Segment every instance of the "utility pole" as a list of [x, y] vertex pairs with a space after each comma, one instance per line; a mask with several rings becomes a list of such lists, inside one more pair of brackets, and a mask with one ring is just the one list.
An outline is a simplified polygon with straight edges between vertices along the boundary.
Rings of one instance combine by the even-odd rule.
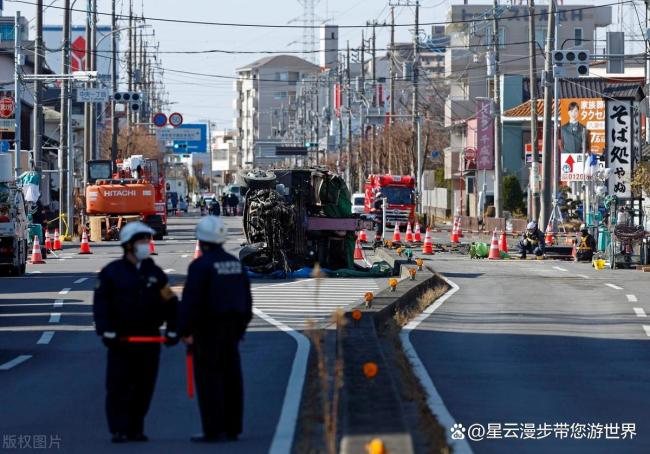
[[[30, 161], [30, 170], [41, 170], [42, 152], [43, 120], [42, 91], [42, 82], [36, 78], [33, 85], [34, 95], [33, 124], [33, 134], [32, 153]], [[44, 52], [43, 43], [43, 0], [37, 0], [36, 5], [36, 18], [35, 22], [36, 30], [36, 36], [34, 46], [34, 75], [38, 75], [42, 74]]]
[[[335, 101], [335, 106], [339, 105], [338, 118], [339, 140], [338, 144], [339, 152], [339, 169], [341, 160], [342, 162], [343, 148], [343, 104], [342, 100], [343, 80], [343, 63], [342, 56], [339, 60], [338, 71], [338, 83], [339, 89], [337, 93], [337, 98]], [[349, 182], [349, 167], [345, 169], [345, 173], [344, 177], [347, 185]]]
[[[111, 84], [112, 92], [114, 93], [118, 91], [117, 71], [117, 31], [116, 4], [116, 0], [112, 0], [111, 19], [111, 31], [112, 35], [111, 50], [112, 54], [111, 69]], [[112, 115], [111, 128], [111, 160], [114, 166], [118, 155], [118, 141], [119, 129], [118, 118], [116, 110], [117, 103], [116, 103], [111, 96], [111, 111]]]
[[22, 100], [22, 82], [20, 78], [22, 70], [22, 47], [21, 32], [22, 28], [20, 22], [21, 18], [20, 11], [17, 11], [15, 16], [14, 41], [15, 46], [14, 53], [15, 60], [14, 65], [14, 81], [15, 103], [14, 113], [15, 119], [15, 123], [14, 144], [15, 148], [14, 155], [14, 173], [16, 178], [20, 177], [21, 171], [20, 157], [21, 153], [21, 140]]
[[348, 188], [352, 187], [351, 181], [352, 151], [352, 88], [351, 83], [350, 60], [350, 51], [349, 40], [347, 41], [346, 62], [347, 107], [348, 111], [347, 134], [347, 156], [346, 177], [346, 181]]
[[[92, 0], [92, 22], [91, 45], [92, 51], [90, 55], [91, 60], [91, 71], [97, 71], [97, 0]], [[97, 143], [97, 104], [93, 102], [89, 104], [90, 108], [91, 126], [90, 133], [91, 155], [92, 159], [99, 159]], [[90, 86], [94, 88], [97, 82], [91, 82]]]
[[[134, 58], [133, 53], [134, 49], [133, 42], [133, 27], [134, 23], [133, 16], [133, 0], [129, 0], [129, 15], [128, 38], [128, 56], [127, 63], [128, 91], [133, 91], [133, 64]], [[126, 157], [130, 155], [130, 144], [133, 118], [132, 117], [132, 110], [127, 102], [125, 105], [125, 110], [127, 121], [127, 139], [125, 153]]]
[[530, 127], [531, 129], [531, 141], [532, 159], [529, 186], [529, 191], [531, 195], [531, 200], [529, 214], [529, 218], [537, 221], [539, 217], [539, 207], [538, 160], [537, 107], [536, 51], [535, 30], [535, 9], [534, 0], [529, 0], [529, 67], [531, 119]]
[[[558, 142], [559, 138], [558, 134], [559, 132], [559, 118], [558, 111], [559, 113], [560, 94], [559, 77], [553, 76], [553, 82], [554, 86], [553, 91], [554, 102], [553, 105], [554, 109], [553, 118], [553, 146], [552, 150], [553, 160], [553, 179], [552, 206], [555, 206], [559, 191], [560, 167], [560, 158]], [[559, 36], [559, 20], [556, 0], [550, 0], [553, 5], [554, 25], [554, 49], [560, 49]], [[585, 214], [587, 211], [585, 208]]]
[[[88, 174], [87, 163], [91, 158], [92, 154], [91, 133], [91, 123], [92, 116], [91, 103], [84, 103], [84, 147], [83, 152], [84, 182], [88, 184]], [[92, 0], [87, 0], [86, 9], [87, 7], [86, 18], [85, 37], [86, 41], [85, 50], [85, 70], [90, 71], [92, 68], [91, 55], [92, 49], [91, 45], [92, 35]], [[90, 88], [90, 82], [85, 85]]]
[[[415, 25], [413, 43], [413, 53], [414, 51], [412, 70], [413, 87], [412, 100], [412, 143], [413, 155], [417, 154], [417, 133], [418, 127], [417, 123], [418, 119], [418, 111], [417, 104], [419, 93], [418, 81], [419, 35], [419, 0], [416, 0], [415, 9]], [[422, 188], [418, 187], [416, 192], [421, 193]]]
[[390, 41], [389, 57], [390, 67], [390, 85], [389, 89], [390, 93], [389, 110], [389, 122], [388, 126], [389, 130], [388, 151], [388, 174], [392, 174], [392, 166], [393, 150], [392, 132], [394, 111], [395, 81], [395, 73], [394, 54], [393, 56], [395, 41], [395, 29], [394, 6], [391, 6], [391, 18]]
[[495, 136], [494, 146], [495, 168], [494, 195], [495, 218], [501, 218], [503, 214], [503, 181], [501, 123], [500, 77], [499, 60], [499, 27], [497, 10], [498, 6], [498, 0], [493, 0], [493, 41], [494, 63], [495, 68], [493, 81], [494, 89], [495, 114], [494, 118]]
[[[360, 176], [365, 176], [365, 164], [363, 161], [362, 157], [365, 139], [365, 127], [364, 118], [360, 111], [360, 129], [358, 153], [357, 152], [358, 162], [358, 172], [359, 174], [358, 189], [362, 193], [364, 181], [365, 179]], [[360, 85], [359, 89], [361, 98], [363, 99], [365, 94], [365, 34], [363, 29], [361, 35], [360, 64]], [[373, 173], [372, 162], [369, 169], [371, 174]]]
[[[68, 186], [68, 181], [67, 174], [73, 172], [69, 157], [72, 154], [69, 147], [68, 126], [69, 116], [68, 107], [69, 87], [70, 81], [63, 79], [61, 82], [61, 90], [60, 144], [58, 156], [59, 180], [59, 199], [60, 213], [67, 213], [68, 221], [69, 225], [72, 226], [72, 216], [70, 216], [70, 206], [72, 199], [72, 188]], [[68, 74], [70, 71], [70, 37], [69, 33], [70, 27], [70, 0], [65, 0], [64, 5], [63, 30], [62, 55], [62, 74]], [[59, 216], [59, 231], [63, 233], [64, 229], [63, 219]]]
[[542, 176], [543, 177], [542, 190], [542, 200], [540, 208], [540, 216], [541, 226], [547, 226], [551, 213], [552, 169], [553, 152], [552, 149], [552, 93], [551, 80], [553, 76], [552, 65], [552, 58], [553, 44], [555, 40], [555, 1], [550, 1], [547, 23], [547, 37], [545, 53], [546, 54], [545, 63], [544, 108], [543, 131]]
[[[372, 63], [372, 107], [377, 108], [377, 93], [376, 70], [376, 26], [377, 22], [375, 19], [372, 23], [371, 53]], [[375, 159], [377, 158], [376, 153], [376, 126], [373, 121], [371, 128], [371, 173], [374, 173], [375, 167], [374, 168]], [[381, 166], [377, 165], [380, 169]], [[375, 113], [373, 110], [373, 116]]]

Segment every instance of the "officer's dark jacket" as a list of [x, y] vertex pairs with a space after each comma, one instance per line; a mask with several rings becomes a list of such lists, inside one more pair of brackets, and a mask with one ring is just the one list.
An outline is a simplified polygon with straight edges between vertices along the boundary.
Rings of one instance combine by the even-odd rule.
[[241, 324], [242, 334], [252, 317], [252, 299], [248, 276], [241, 264], [235, 257], [219, 247], [205, 253], [199, 258], [193, 261], [188, 270], [188, 275], [181, 302], [179, 306], [179, 333], [184, 336], [200, 332], [208, 332], [215, 326], [215, 322], [230, 320]]
[[524, 231], [522, 235], [521, 242], [523, 243], [524, 240], [528, 239], [531, 243], [533, 247], [539, 247], [543, 252], [545, 248], [545, 239], [544, 234], [540, 229], [535, 229], [534, 233], [527, 230]]
[[94, 302], [93, 309], [97, 334], [101, 335], [105, 332], [116, 332], [118, 336], [127, 335], [158, 335], [160, 326], [167, 321], [167, 331], [176, 331], [177, 297], [165, 301], [161, 295], [161, 289], [167, 285], [168, 281], [166, 274], [150, 259], [146, 259], [141, 262], [139, 269], [125, 257], [112, 262], [102, 269], [99, 275], [99, 282], [94, 294]]

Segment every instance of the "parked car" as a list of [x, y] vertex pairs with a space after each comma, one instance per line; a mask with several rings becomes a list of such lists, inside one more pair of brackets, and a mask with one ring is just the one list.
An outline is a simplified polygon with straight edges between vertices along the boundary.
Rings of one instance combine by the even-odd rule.
[[363, 193], [354, 193], [351, 198], [352, 206], [352, 213], [355, 214], [360, 214], [364, 213], [364, 208], [365, 194]]

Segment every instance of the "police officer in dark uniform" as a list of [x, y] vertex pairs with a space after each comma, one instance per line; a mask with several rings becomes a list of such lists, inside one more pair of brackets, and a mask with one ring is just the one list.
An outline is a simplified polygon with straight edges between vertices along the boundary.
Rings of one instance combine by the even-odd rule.
[[376, 241], [381, 241], [383, 233], [383, 198], [382, 194], [379, 192], [375, 194], [375, 200], [373, 204], [372, 212], [375, 216], [376, 230]]
[[225, 251], [222, 246], [226, 239], [226, 230], [222, 217], [208, 216], [199, 222], [196, 229], [202, 256], [191, 263], [179, 310], [179, 332], [184, 342], [194, 350], [194, 368], [203, 433], [192, 437], [193, 442], [210, 442], [237, 439], [242, 430], [243, 410], [243, 380], [238, 346], [252, 317], [252, 299], [248, 277], [240, 262], [233, 256]]
[[102, 269], [94, 296], [93, 308], [96, 331], [108, 348], [106, 376], [106, 409], [109, 428], [114, 443], [130, 441], [148, 441], [144, 431], [144, 419], [149, 407], [154, 389], [159, 364], [160, 344], [136, 342], [128, 337], [160, 336], [160, 326], [166, 323], [165, 344], [169, 346], [176, 344], [179, 338], [176, 333], [177, 298], [169, 287], [167, 276], [149, 257], [149, 242], [154, 231], [142, 222], [130, 222], [120, 230], [120, 242], [124, 250], [124, 257], [112, 262]]

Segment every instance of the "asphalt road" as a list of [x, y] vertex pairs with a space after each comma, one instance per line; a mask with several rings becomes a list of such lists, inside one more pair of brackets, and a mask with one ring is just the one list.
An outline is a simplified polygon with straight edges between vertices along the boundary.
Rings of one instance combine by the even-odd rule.
[[[0, 277], [0, 429], [1, 449], [32, 447], [43, 442], [65, 452], [180, 452], [190, 449], [194, 452], [214, 451], [216, 447], [190, 445], [189, 435], [201, 431], [197, 403], [186, 397], [184, 349], [180, 346], [163, 350], [157, 385], [145, 430], [150, 438], [150, 443], [115, 446], [110, 443], [104, 413], [105, 348], [94, 333], [92, 319], [92, 293], [96, 283], [96, 272], [109, 262], [121, 256], [121, 250], [116, 243], [91, 243], [92, 255], [77, 255], [78, 245], [68, 243], [57, 259], [49, 255], [46, 265], [28, 265], [28, 274], [23, 277]], [[255, 317], [241, 346], [245, 381], [245, 413], [244, 430], [240, 442], [218, 445], [219, 452], [236, 453], [289, 452], [301, 395], [308, 350], [306, 339], [300, 332], [309, 318], [324, 323], [335, 308], [347, 306], [361, 300], [364, 292], [384, 286], [383, 280], [365, 279], [325, 279], [318, 281], [304, 279], [253, 282]], [[154, 259], [169, 276], [174, 289], [181, 292], [187, 268], [193, 258], [195, 217], [172, 218], [169, 237], [155, 244], [158, 254]], [[241, 218], [225, 218], [230, 234], [226, 248], [236, 254], [242, 241]]]
[[[463, 424], [465, 441], [456, 442], [458, 452], [495, 453], [509, 452], [526, 453], [570, 452], [575, 453], [650, 453], [650, 353], [648, 341], [650, 333], [648, 290], [650, 285], [647, 274], [634, 271], [596, 271], [587, 264], [553, 261], [481, 261], [448, 254], [437, 254], [432, 260], [433, 268], [459, 287], [410, 333], [410, 340], [433, 386], [429, 390], [443, 422], [451, 432], [453, 424]], [[468, 440], [471, 431], [476, 441]], [[631, 428], [637, 433], [630, 439]]]

